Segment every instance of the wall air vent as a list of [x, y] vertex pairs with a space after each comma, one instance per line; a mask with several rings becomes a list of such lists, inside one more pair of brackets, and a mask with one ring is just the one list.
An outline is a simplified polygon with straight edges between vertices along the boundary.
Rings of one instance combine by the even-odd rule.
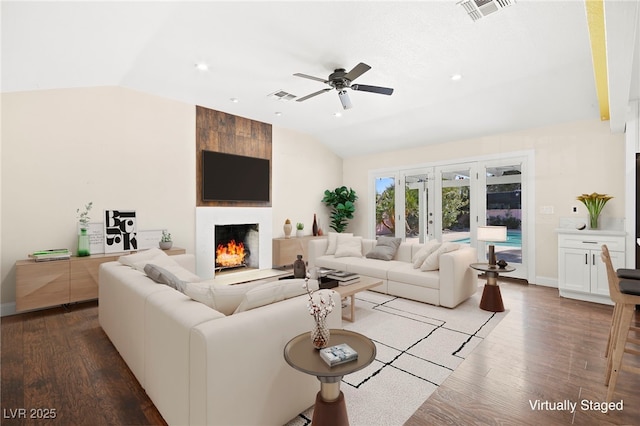
[[506, 7], [513, 5], [517, 0], [460, 0], [457, 4], [461, 5], [474, 22], [488, 15], [498, 11]]
[[281, 100], [288, 101], [292, 100], [296, 98], [296, 96], [290, 93], [286, 92], [282, 90], [278, 90], [278, 91], [272, 93], [266, 96], [269, 98], [277, 100]]

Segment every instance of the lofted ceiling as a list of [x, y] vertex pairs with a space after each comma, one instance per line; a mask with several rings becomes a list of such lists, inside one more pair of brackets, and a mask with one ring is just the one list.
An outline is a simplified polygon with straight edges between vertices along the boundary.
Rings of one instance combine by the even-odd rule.
[[[512, 6], [474, 22], [455, 0], [419, 1], [323, 1], [272, 1], [118, 2], [2, 1], [2, 92], [8, 92], [98, 86], [119, 86], [234, 114], [312, 135], [342, 157], [470, 138], [585, 119], [600, 118], [584, 1], [572, 0], [519, 0]], [[609, 58], [609, 80], [617, 83], [610, 100], [612, 131], [623, 131], [628, 100], [639, 99], [638, 18], [637, 2], [608, 0], [604, 3], [613, 11], [607, 17], [607, 39], [620, 41]], [[351, 69], [361, 61], [373, 68], [357, 79], [357, 83], [395, 88], [393, 96], [350, 91], [353, 109], [343, 110], [335, 90], [301, 102], [281, 100], [267, 95], [283, 90], [299, 98], [327, 87], [321, 82], [292, 76], [296, 72], [326, 78], [335, 68]], [[197, 70], [196, 63], [207, 63], [209, 71]], [[450, 79], [455, 73], [463, 76], [458, 82]]]

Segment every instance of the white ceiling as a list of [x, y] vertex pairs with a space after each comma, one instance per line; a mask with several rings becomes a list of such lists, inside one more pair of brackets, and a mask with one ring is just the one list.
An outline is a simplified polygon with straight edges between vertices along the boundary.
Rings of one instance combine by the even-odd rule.
[[[425, 1], [225, 2], [213, 1], [183, 2], [14, 2], [2, 1], [2, 92], [115, 85], [199, 105], [310, 134], [344, 157], [461, 139], [599, 117], [584, 1], [520, 0], [514, 5], [474, 23], [454, 0]], [[322, 83], [293, 76], [297, 72], [325, 78], [337, 67], [349, 69], [363, 61], [373, 68], [355, 82], [395, 88], [392, 96], [350, 91], [353, 108], [343, 112], [335, 90], [303, 102], [274, 100], [266, 96], [280, 89], [301, 97], [326, 87]], [[617, 101], [625, 111], [628, 99], [638, 99], [638, 59], [636, 42], [619, 54], [634, 61], [633, 74], [625, 67], [627, 99]], [[207, 72], [198, 71], [194, 65], [204, 61], [211, 69]], [[449, 78], [459, 72], [464, 78], [456, 83]]]

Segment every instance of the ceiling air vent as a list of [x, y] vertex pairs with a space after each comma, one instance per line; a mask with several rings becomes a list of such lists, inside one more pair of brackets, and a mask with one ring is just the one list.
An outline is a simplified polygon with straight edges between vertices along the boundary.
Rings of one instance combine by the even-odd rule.
[[281, 100], [288, 101], [292, 100], [296, 98], [296, 96], [290, 93], [286, 92], [282, 90], [278, 90], [278, 91], [272, 93], [266, 96], [269, 98], [277, 100]]
[[463, 0], [458, 2], [464, 9], [474, 22], [488, 15], [514, 4], [516, 0]]

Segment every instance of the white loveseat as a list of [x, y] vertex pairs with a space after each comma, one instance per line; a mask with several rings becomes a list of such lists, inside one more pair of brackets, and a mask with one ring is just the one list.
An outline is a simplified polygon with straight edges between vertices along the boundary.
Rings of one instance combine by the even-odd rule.
[[[331, 239], [336, 237], [330, 234], [329, 238], [311, 240], [308, 247], [309, 267], [321, 267], [351, 272], [364, 276], [379, 278], [383, 284], [371, 289], [387, 294], [450, 308], [454, 308], [477, 292], [478, 283], [477, 273], [469, 265], [477, 261], [477, 249], [466, 246], [460, 246], [452, 251], [434, 254], [435, 270], [422, 270], [414, 265], [417, 253], [426, 245], [406, 242], [401, 242], [390, 261], [364, 257], [376, 247], [376, 240], [356, 237], [360, 243], [359, 249], [352, 253], [344, 252], [340, 253], [340, 246], [337, 254], [327, 254]], [[338, 240], [343, 237], [339, 235]]]
[[[282, 349], [292, 337], [312, 329], [313, 321], [306, 306], [308, 301], [306, 294], [238, 313], [225, 315], [169, 286], [155, 282], [139, 270], [118, 262], [101, 264], [99, 275], [99, 321], [105, 332], [168, 424], [173, 425], [282, 425], [312, 405], [320, 384], [315, 377], [296, 371], [285, 362]], [[335, 308], [328, 318], [329, 328], [341, 328], [341, 306], [338, 294], [334, 294]], [[194, 271], [195, 262], [193, 254], [170, 256], [185, 269]], [[284, 280], [272, 285], [289, 285], [301, 288], [301, 280]], [[202, 288], [212, 283], [205, 282], [197, 284]]]

